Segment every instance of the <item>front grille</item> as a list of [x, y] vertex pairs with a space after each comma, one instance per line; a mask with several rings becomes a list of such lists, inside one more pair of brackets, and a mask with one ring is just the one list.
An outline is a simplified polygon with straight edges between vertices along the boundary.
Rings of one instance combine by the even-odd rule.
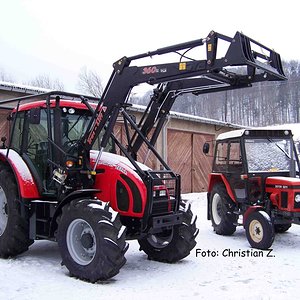
[[[170, 171], [153, 171], [149, 172], [152, 178], [152, 182], [149, 193], [152, 197], [152, 210], [150, 213], [152, 216], [172, 213], [177, 211], [180, 197], [179, 190], [180, 179], [179, 175], [177, 175]], [[165, 193], [165, 195], [160, 195], [160, 193]]]
[[167, 213], [174, 212], [176, 208], [176, 200], [174, 199], [169, 199], [165, 197], [164, 198], [160, 197], [153, 197], [153, 201], [152, 214], [154, 215], [158, 215]]
[[281, 207], [283, 208], [287, 208], [288, 204], [288, 193], [286, 192], [281, 192]]

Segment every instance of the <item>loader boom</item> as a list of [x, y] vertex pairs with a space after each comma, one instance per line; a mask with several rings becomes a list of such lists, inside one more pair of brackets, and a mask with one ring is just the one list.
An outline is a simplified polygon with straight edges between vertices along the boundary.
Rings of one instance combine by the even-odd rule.
[[[140, 124], [141, 132], [146, 135], [153, 126], [155, 116], [166, 116], [170, 110], [177, 96], [183, 93], [203, 93], [247, 87], [256, 82], [271, 80], [285, 80], [286, 78], [283, 71], [279, 54], [239, 32], [232, 38], [212, 31], [206, 38], [166, 47], [130, 57], [124, 57], [113, 64], [114, 69], [98, 104], [82, 143], [85, 152], [89, 151], [102, 128], [108, 123], [105, 135], [101, 146], [104, 148], [113, 128], [116, 117], [128, 99], [131, 89], [138, 84], [147, 83], [151, 85], [165, 83], [165, 85], [161, 85], [158, 93], [151, 98], [149, 109], [145, 112], [150, 114], [145, 120], [145, 124]], [[144, 58], [173, 52], [180, 54], [180, 60], [176, 62], [155, 65], [139, 66], [131, 66], [131, 62]], [[186, 54], [189, 50], [206, 44], [206, 59], [195, 59], [187, 58]], [[219, 39], [229, 43], [228, 49], [224, 57], [217, 58], [218, 43]], [[136, 143], [128, 145], [134, 156], [139, 148], [142, 140], [136, 136]], [[246, 73], [238, 74], [238, 68], [232, 69], [229, 67], [246, 67]], [[251, 48], [260, 48], [264, 54], [259, 53]], [[185, 51], [181, 55], [179, 51]]]

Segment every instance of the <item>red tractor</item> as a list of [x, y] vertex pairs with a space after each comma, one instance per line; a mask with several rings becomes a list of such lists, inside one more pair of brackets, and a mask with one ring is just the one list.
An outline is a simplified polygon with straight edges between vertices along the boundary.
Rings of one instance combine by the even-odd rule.
[[[285, 80], [279, 54], [238, 32], [233, 39], [212, 31], [207, 38], [171, 46], [131, 57], [124, 57], [115, 63], [113, 72], [100, 99], [62, 92], [54, 92], [1, 101], [0, 106], [16, 103], [16, 108], [12, 111], [10, 121], [11, 134], [7, 142], [2, 138], [3, 147], [0, 151], [0, 256], [4, 258], [15, 256], [27, 250], [34, 240], [43, 239], [57, 241], [64, 264], [73, 276], [93, 282], [110, 278], [117, 274], [126, 261], [124, 254], [128, 247], [125, 239], [136, 239], [150, 260], [172, 263], [185, 258], [196, 245], [196, 220], [189, 206], [185, 207], [180, 194], [180, 176], [172, 171], [156, 150], [154, 145], [177, 95], [192, 92], [199, 94], [207, 92], [248, 87], [254, 82], [270, 80]], [[158, 84], [140, 121], [136, 123], [128, 112], [131, 88], [141, 83]], [[147, 66], [130, 66], [131, 62], [147, 57], [166, 54], [174, 51], [181, 56], [178, 62]], [[159, 164], [159, 170], [153, 170], [138, 162], [141, 147], [152, 153]], [[187, 58], [187, 51], [207, 44], [207, 58], [202, 60]], [[121, 119], [126, 133], [126, 142], [118, 140], [113, 132], [116, 122]], [[220, 38], [229, 44], [225, 57], [217, 58], [217, 43]], [[266, 52], [262, 56], [251, 49], [251, 44], [256, 44]], [[246, 67], [246, 72], [238, 73], [236, 67]]]
[[[290, 130], [256, 129], [244, 129], [221, 134], [217, 137], [212, 172], [209, 178], [208, 201], [208, 216], [216, 233], [222, 235], [232, 235], [236, 230], [236, 225], [243, 225], [246, 231], [247, 239], [252, 247], [260, 249], [267, 249], [271, 247], [276, 232], [281, 233], [287, 231], [293, 223], [300, 224], [300, 193], [299, 160]], [[242, 224], [238, 223], [240, 214], [242, 218]], [[207, 153], [209, 147], [205, 147]]]

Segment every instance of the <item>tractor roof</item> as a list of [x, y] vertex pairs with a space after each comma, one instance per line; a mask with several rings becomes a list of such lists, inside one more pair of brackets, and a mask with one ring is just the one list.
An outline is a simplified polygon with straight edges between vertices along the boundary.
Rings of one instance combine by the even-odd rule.
[[[60, 107], [72, 107], [77, 109], [88, 110], [87, 106], [83, 103], [79, 101], [61, 99], [60, 102]], [[33, 108], [46, 108], [46, 100], [41, 100], [43, 101], [37, 101], [21, 104], [18, 110], [19, 111], [25, 111], [29, 110]], [[55, 105], [55, 101], [54, 99], [50, 101], [52, 107], [56, 106]], [[96, 107], [96, 103], [90, 103], [91, 106], [95, 108]], [[12, 110], [15, 111], [15, 110], [16, 109]]]
[[270, 127], [264, 127], [266, 128], [261, 128], [243, 129], [235, 130], [227, 132], [220, 134], [217, 138], [217, 140], [225, 140], [229, 139], [240, 138], [244, 136], [254, 138], [252, 137], [263, 138], [269, 138], [284, 137], [282, 138], [291, 137], [293, 132], [289, 129], [274, 129]]

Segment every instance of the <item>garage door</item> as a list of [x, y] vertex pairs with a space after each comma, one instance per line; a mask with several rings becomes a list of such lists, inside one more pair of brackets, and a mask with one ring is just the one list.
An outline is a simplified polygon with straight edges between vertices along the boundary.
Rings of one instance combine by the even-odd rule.
[[182, 192], [186, 193], [187, 192], [191, 192], [192, 188], [191, 175], [192, 177], [192, 134], [190, 133], [169, 129], [168, 128], [167, 141], [167, 150], [168, 164], [172, 170], [181, 175], [181, 188]]
[[182, 193], [197, 192], [207, 191], [208, 175], [211, 172], [212, 158], [205, 156], [202, 152], [202, 148], [204, 143], [213, 139], [213, 135], [186, 132], [169, 129], [168, 132], [168, 147], [167, 151], [168, 155], [168, 163], [172, 170], [181, 175], [181, 187]]

